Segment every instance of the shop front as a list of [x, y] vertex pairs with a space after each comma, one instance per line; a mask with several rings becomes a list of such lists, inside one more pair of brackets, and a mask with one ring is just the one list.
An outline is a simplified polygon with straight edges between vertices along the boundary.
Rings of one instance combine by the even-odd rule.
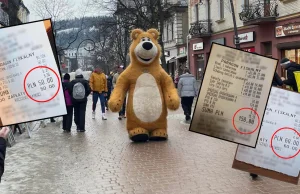
[[[298, 19], [287, 20], [279, 22], [277, 24], [275, 28], [275, 36], [277, 40], [278, 56], [279, 59], [286, 58], [290, 59], [290, 60], [295, 62], [300, 65], [300, 19], [296, 18]], [[282, 68], [281, 70], [282, 76], [286, 77], [286, 73]]]
[[176, 58], [177, 59], [176, 70], [180, 76], [183, 72], [183, 71], [187, 65], [186, 62], [187, 62], [186, 47], [187, 46], [182, 46], [178, 48], [178, 54]]
[[203, 76], [205, 65], [205, 56], [204, 49], [205, 44], [203, 41], [199, 41], [199, 39], [195, 40], [192, 40], [191, 39], [190, 44], [192, 48], [189, 50], [191, 51], [189, 55], [190, 59], [190, 67], [189, 67], [192, 74], [195, 75], [196, 79], [199, 80], [203, 78]]
[[173, 50], [168, 50], [164, 52], [165, 60], [166, 58], [167, 67], [167, 71], [170, 76], [171, 74], [173, 78], [174, 77], [176, 62], [177, 50], [175, 49], [171, 49]]

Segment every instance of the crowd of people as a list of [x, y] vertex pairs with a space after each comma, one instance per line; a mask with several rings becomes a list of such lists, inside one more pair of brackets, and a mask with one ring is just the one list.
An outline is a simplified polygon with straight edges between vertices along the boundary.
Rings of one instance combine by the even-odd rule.
[[[77, 127], [77, 132], [85, 132], [85, 119], [86, 113], [87, 99], [90, 94], [92, 95], [92, 119], [96, 119], [96, 109], [98, 101], [100, 101], [101, 111], [101, 116], [102, 120], [107, 120], [107, 116], [106, 113], [109, 109], [107, 103], [110, 97], [110, 95], [117, 81], [119, 74], [124, 70], [124, 66], [119, 66], [116, 73], [114, 75], [112, 72], [107, 76], [100, 67], [95, 68], [90, 77], [89, 80], [84, 79], [83, 72], [81, 69], [76, 70], [75, 75], [75, 79], [70, 82], [70, 76], [68, 73], [64, 75], [63, 82], [63, 88], [66, 102], [67, 110], [67, 115], [63, 116], [63, 128], [64, 132], [70, 132], [72, 124], [73, 116], [74, 114], [74, 121]], [[126, 118], [125, 113], [126, 103], [125, 99], [122, 109], [119, 114], [119, 120]]]

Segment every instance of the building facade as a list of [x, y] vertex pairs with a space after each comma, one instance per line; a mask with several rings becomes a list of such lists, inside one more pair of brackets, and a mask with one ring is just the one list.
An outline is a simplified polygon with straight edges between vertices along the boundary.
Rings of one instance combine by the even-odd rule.
[[[250, 52], [255, 52], [259, 54], [279, 59], [286, 57], [300, 64], [300, 0], [234, 0], [235, 12], [237, 23], [241, 49]], [[198, 79], [202, 78], [204, 69], [208, 58], [212, 41], [229, 46], [235, 47], [233, 26], [232, 17], [230, 10], [230, 6], [226, 0], [190, 0], [189, 7], [189, 18], [191, 38], [189, 42], [189, 63], [192, 73], [196, 75]], [[277, 72], [281, 76], [285, 76], [285, 72], [278, 66]]]
[[168, 6], [168, 10], [171, 16], [164, 21], [164, 28], [162, 36], [164, 44], [164, 55], [166, 59], [167, 65], [167, 70], [169, 74], [175, 75], [175, 73], [181, 74], [183, 70], [186, 66], [187, 58], [187, 44], [186, 38], [188, 34], [188, 7], [186, 1], [174, 0], [170, 0], [165, 2]]

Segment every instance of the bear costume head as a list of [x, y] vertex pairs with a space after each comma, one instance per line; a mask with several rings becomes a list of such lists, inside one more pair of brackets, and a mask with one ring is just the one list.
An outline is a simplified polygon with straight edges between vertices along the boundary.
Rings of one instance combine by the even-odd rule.
[[130, 50], [130, 55], [132, 63], [130, 64], [136, 64], [144, 66], [149, 66], [157, 64], [159, 65], [160, 64], [159, 60], [161, 55], [161, 48], [158, 42], [159, 34], [159, 32], [155, 29], [150, 29], [146, 32], [140, 29], [136, 29], [131, 32], [132, 45], [131, 43]]

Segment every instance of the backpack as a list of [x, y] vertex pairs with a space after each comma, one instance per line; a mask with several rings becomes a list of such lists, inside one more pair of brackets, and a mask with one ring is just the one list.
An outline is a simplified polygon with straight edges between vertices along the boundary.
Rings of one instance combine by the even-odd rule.
[[86, 93], [84, 85], [80, 82], [77, 82], [73, 87], [73, 98], [76, 100], [81, 100], [85, 98]]

